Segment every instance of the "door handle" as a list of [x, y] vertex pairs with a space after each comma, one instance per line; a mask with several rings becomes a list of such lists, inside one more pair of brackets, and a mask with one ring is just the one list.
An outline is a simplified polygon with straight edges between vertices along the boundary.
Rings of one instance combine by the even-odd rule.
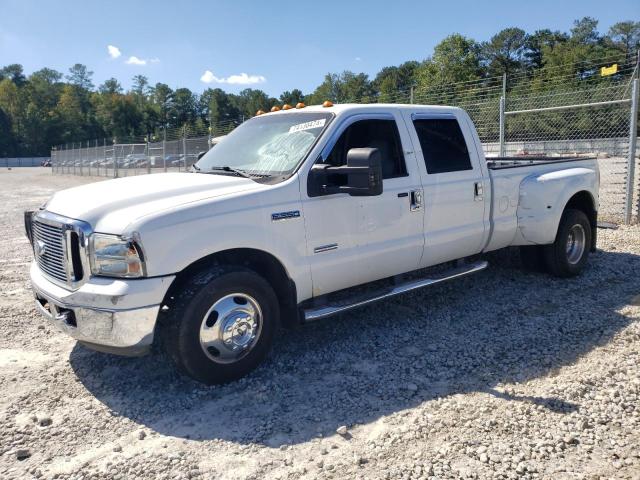
[[484, 187], [482, 182], [475, 182], [474, 187], [474, 199], [475, 201], [479, 201], [483, 200]]
[[410, 192], [410, 211], [417, 211], [421, 210], [423, 203], [423, 198], [422, 191], [420, 190], [414, 190]]

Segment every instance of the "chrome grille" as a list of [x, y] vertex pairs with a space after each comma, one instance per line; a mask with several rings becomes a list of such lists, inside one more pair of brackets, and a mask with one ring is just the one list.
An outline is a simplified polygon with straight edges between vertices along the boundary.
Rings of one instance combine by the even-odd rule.
[[67, 283], [69, 277], [67, 269], [67, 261], [65, 233], [62, 225], [57, 226], [46, 223], [42, 223], [35, 218], [32, 225], [35, 257], [38, 265], [43, 272], [57, 280]]

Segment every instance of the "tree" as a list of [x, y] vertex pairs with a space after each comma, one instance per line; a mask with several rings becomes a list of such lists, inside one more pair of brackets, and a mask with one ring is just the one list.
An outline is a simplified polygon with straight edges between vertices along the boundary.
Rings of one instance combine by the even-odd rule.
[[0, 157], [10, 157], [16, 155], [16, 143], [11, 123], [10, 117], [6, 114], [2, 108], [0, 108]]
[[408, 98], [409, 93], [411, 88], [416, 82], [415, 78], [417, 70], [420, 64], [416, 61], [408, 61], [399, 66], [383, 67], [372, 82], [372, 88], [380, 101], [385, 102], [397, 101], [404, 98]]
[[141, 97], [143, 97], [146, 95], [149, 88], [149, 82], [147, 77], [143, 75], [137, 75], [133, 77], [132, 92]]
[[495, 35], [487, 42], [483, 42], [481, 48], [483, 61], [487, 69], [488, 75], [492, 77], [515, 72], [523, 68], [526, 39], [526, 34], [523, 29], [515, 28], [506, 28]]
[[304, 96], [301, 90], [297, 89], [293, 89], [292, 91], [286, 91], [281, 94], [279, 99], [282, 104], [286, 104], [295, 105], [300, 102], [304, 102]]
[[100, 93], [105, 94], [111, 94], [122, 93], [122, 87], [118, 81], [118, 80], [112, 77], [104, 82], [98, 89]]
[[640, 22], [628, 21], [615, 23], [609, 30], [608, 35], [615, 45], [619, 46], [627, 55], [629, 57], [635, 55], [640, 48]]
[[35, 80], [41, 81], [51, 85], [58, 83], [62, 80], [63, 74], [55, 70], [47, 68], [43, 68], [31, 74], [28, 81], [32, 82]]
[[596, 43], [600, 40], [600, 36], [597, 30], [598, 21], [591, 17], [586, 16], [579, 20], [574, 20], [574, 25], [571, 29], [571, 39], [578, 43], [587, 45]]
[[172, 121], [174, 126], [182, 126], [193, 123], [195, 121], [197, 114], [196, 108], [197, 98], [188, 88], [180, 88], [175, 90], [173, 96], [173, 100], [169, 115]]
[[258, 110], [263, 110], [268, 111], [273, 106], [277, 104], [278, 100], [274, 98], [270, 98], [263, 90], [247, 88], [240, 92], [238, 96], [234, 98], [238, 110], [247, 117], [254, 116]]
[[59, 117], [62, 128], [60, 143], [64, 143], [81, 140], [85, 138], [85, 133], [86, 119], [83, 114], [82, 101], [78, 93], [78, 89], [73, 85], [68, 84], [63, 87], [61, 95], [55, 110], [55, 114]]
[[552, 31], [548, 29], [536, 30], [533, 34], [527, 36], [525, 43], [525, 50], [524, 54], [525, 64], [528, 69], [539, 69], [543, 67], [543, 49], [552, 49], [558, 44], [568, 41], [569, 36], [564, 33], [557, 31]]
[[168, 121], [168, 113], [172, 106], [174, 91], [167, 85], [163, 83], [157, 83], [151, 90], [151, 95], [152, 101], [158, 108], [160, 121], [165, 125]]
[[479, 79], [482, 73], [479, 53], [480, 47], [474, 40], [458, 34], [452, 34], [444, 39], [435, 47], [433, 56], [425, 61], [417, 70], [417, 79], [420, 86], [425, 87]]
[[81, 89], [88, 91], [94, 88], [91, 77], [93, 76], [93, 72], [88, 70], [86, 66], [81, 64], [76, 64], [69, 69], [69, 73], [66, 78], [72, 84]]
[[23, 109], [22, 98], [19, 88], [13, 81], [8, 78], [6, 78], [0, 82], [0, 108], [9, 116], [14, 124], [18, 122]]
[[10, 80], [18, 86], [22, 86], [25, 82], [26, 79], [24, 74], [22, 65], [18, 64], [13, 64], [3, 67], [0, 71], [0, 81], [6, 78]]

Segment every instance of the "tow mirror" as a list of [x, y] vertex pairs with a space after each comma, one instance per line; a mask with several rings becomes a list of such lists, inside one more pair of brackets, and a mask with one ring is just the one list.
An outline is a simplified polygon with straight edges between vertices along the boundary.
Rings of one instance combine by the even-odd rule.
[[[308, 183], [309, 197], [338, 193], [347, 193], [352, 196], [376, 196], [382, 194], [383, 190], [381, 158], [379, 150], [374, 148], [352, 148], [347, 153], [347, 165], [341, 166], [332, 166], [322, 163], [315, 164], [309, 172]], [[341, 177], [346, 176], [346, 181]]]

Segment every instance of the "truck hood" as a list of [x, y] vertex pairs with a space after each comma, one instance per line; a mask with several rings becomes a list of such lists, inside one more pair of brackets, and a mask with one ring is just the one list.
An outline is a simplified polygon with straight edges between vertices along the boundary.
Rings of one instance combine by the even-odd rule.
[[93, 183], [61, 191], [55, 194], [46, 205], [46, 210], [63, 216], [88, 222], [96, 232], [119, 234], [127, 232], [127, 226], [148, 215], [171, 210], [185, 204], [237, 194], [246, 191], [266, 188], [264, 184], [259, 184], [250, 179], [228, 175], [185, 173], [162, 173], [136, 176]]

